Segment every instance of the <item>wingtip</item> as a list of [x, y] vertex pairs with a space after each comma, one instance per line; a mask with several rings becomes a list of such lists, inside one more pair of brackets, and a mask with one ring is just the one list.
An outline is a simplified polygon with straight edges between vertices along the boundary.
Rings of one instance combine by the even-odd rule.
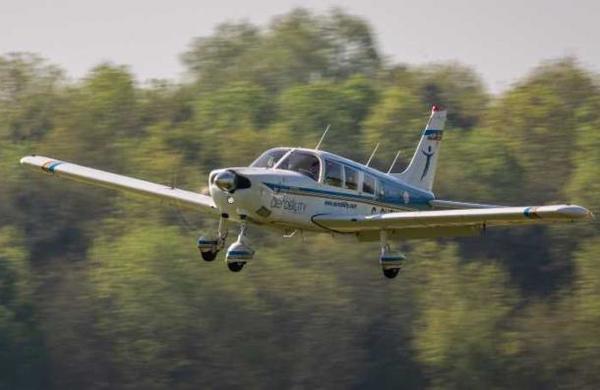
[[576, 205], [567, 205], [562, 207], [560, 211], [561, 213], [570, 217], [574, 219], [593, 219], [595, 218], [592, 212], [584, 207]]
[[28, 160], [32, 157], [34, 156], [25, 156], [23, 157], [19, 160], [19, 161], [21, 165], [28, 163]]
[[19, 161], [21, 165], [27, 165], [36, 167], [40, 167], [46, 162], [53, 159], [51, 159], [46, 157], [33, 154], [32, 155], [28, 155], [21, 158]]

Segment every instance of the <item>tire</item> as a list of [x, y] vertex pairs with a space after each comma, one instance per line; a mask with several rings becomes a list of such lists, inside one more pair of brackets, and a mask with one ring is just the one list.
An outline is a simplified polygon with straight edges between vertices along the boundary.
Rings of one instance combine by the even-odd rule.
[[230, 271], [233, 272], [240, 272], [243, 268], [245, 264], [245, 262], [227, 262], [227, 265]]
[[218, 253], [218, 251], [201, 251], [201, 255], [204, 261], [210, 262], [214, 260], [215, 260], [216, 257]]
[[384, 269], [383, 272], [384, 276], [389, 279], [394, 279], [398, 274], [400, 270], [399, 268], [394, 268], [392, 269]]

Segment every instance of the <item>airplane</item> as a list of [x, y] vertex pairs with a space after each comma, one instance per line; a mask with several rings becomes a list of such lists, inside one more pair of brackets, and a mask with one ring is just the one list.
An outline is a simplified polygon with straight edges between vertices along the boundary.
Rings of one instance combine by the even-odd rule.
[[391, 172], [398, 154], [387, 173], [368, 166], [370, 162], [364, 164], [318, 149], [326, 133], [314, 149], [295, 147], [278, 147], [267, 150], [247, 167], [230, 167], [211, 171], [208, 178], [208, 194], [203, 194], [120, 175], [47, 157], [32, 155], [21, 158], [20, 163], [43, 171], [48, 174], [93, 185], [145, 195], [177, 206], [203, 212], [220, 220], [216, 234], [204, 235], [197, 240], [197, 246], [204, 261], [213, 261], [225, 247], [230, 224], [240, 224], [237, 239], [227, 248], [225, 261], [230, 271], [239, 272], [255, 256], [247, 235], [249, 225], [274, 229], [289, 237], [298, 232], [312, 232], [353, 236], [359, 241], [380, 241], [379, 263], [385, 277], [392, 279], [396, 277], [406, 257], [400, 252], [392, 251], [389, 242], [407, 239], [458, 236], [479, 234], [492, 226], [558, 223], [578, 221], [592, 218], [592, 213], [584, 207], [569, 204], [511, 207], [444, 200], [437, 199], [432, 191], [447, 112], [446, 110], [433, 105], [431, 114], [409, 165], [400, 173]]

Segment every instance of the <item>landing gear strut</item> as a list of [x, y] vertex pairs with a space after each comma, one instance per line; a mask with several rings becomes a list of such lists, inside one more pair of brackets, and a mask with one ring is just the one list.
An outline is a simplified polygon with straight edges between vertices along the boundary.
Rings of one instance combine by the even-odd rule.
[[237, 240], [229, 246], [226, 256], [226, 262], [230, 271], [235, 272], [241, 271], [247, 261], [251, 260], [255, 252], [248, 244], [246, 235], [247, 229], [247, 223], [246, 216], [242, 214], [241, 218], [240, 231]]
[[222, 215], [219, 221], [218, 234], [218, 238], [214, 239], [209, 237], [203, 236], [200, 237], [197, 242], [197, 246], [200, 252], [203, 259], [208, 262], [213, 261], [216, 257], [219, 251], [223, 249], [225, 244], [226, 239], [228, 234], [228, 229], [227, 225], [228, 223], [226, 215]]
[[387, 231], [383, 230], [380, 233], [380, 246], [381, 250], [380, 255], [380, 263], [384, 276], [390, 279], [395, 278], [398, 274], [401, 268], [402, 264], [406, 257], [402, 253], [394, 254], [391, 252], [389, 244], [387, 242]]

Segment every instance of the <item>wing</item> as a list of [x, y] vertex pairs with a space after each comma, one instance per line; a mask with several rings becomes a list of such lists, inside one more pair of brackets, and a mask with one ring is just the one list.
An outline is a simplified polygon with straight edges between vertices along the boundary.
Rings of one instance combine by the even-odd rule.
[[135, 193], [154, 198], [173, 204], [197, 210], [199, 209], [212, 210], [216, 211], [215, 205], [211, 197], [193, 192], [175, 188], [108, 172], [53, 159], [48, 157], [38, 156], [26, 156], [21, 159], [19, 163], [40, 169], [44, 172], [53, 175], [70, 179], [92, 185]]
[[423, 238], [427, 236], [427, 231], [436, 232], [435, 236], [455, 235], [455, 232], [474, 230], [480, 227], [490, 226], [570, 222], [593, 217], [591, 212], [582, 207], [574, 205], [551, 205], [549, 206], [525, 207], [502, 207], [431, 211], [398, 212], [385, 214], [363, 215], [354, 216], [325, 214], [314, 216], [313, 220], [317, 225], [329, 230], [346, 233], [363, 233], [384, 230], [400, 234], [404, 231], [415, 233], [422, 233]]
[[467, 209], [492, 208], [505, 207], [498, 205], [484, 204], [461, 202], [435, 199], [428, 202], [432, 207], [436, 209]]

